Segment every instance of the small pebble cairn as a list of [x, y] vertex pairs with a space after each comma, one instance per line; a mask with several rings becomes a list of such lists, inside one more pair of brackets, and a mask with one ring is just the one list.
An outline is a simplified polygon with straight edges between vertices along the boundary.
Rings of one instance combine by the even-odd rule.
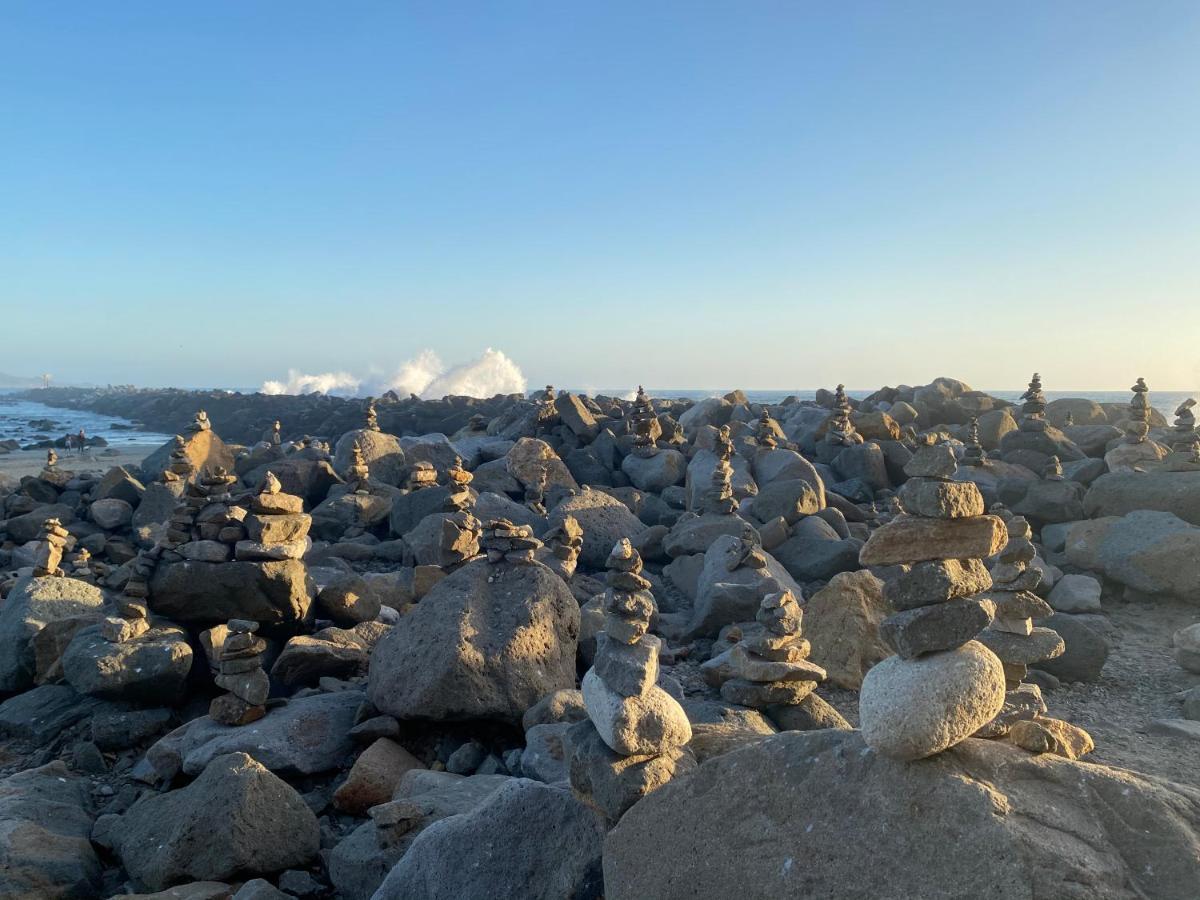
[[267, 711], [265, 706], [270, 690], [270, 681], [262, 666], [263, 656], [267, 648], [266, 642], [255, 635], [260, 625], [252, 620], [232, 619], [227, 624], [228, 632], [220, 649], [216, 685], [229, 692], [214, 699], [210, 705], [209, 718], [222, 724], [233, 726], [246, 725], [263, 717]]
[[734, 677], [724, 682], [720, 694], [729, 703], [759, 709], [775, 706], [798, 706], [827, 675], [823, 668], [809, 661], [810, 644], [802, 635], [803, 612], [795, 595], [789, 590], [781, 589], [770, 592], [763, 599], [755, 617], [765, 630], [736, 644], [730, 655], [730, 664]]
[[[507, 562], [526, 564], [533, 563], [535, 551], [543, 546], [541, 541], [534, 537], [533, 530], [530, 526], [516, 524], [506, 519], [490, 520], [484, 527], [480, 543], [489, 563], [496, 564]], [[492, 580], [497, 576], [491, 575], [488, 580]]]
[[60, 568], [69, 533], [58, 518], [48, 518], [43, 522], [41, 539], [34, 554], [34, 577], [60, 577], [65, 575], [64, 571]]

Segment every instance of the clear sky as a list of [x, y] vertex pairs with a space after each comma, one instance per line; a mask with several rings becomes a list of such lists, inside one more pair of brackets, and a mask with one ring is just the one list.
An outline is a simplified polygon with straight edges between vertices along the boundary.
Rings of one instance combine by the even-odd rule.
[[1200, 9], [1195, 0], [895, 3], [737, 2], [215, 2], [31, 2], [0, 5], [0, 371], [104, 382], [246, 386], [300, 372], [390, 370], [427, 347], [452, 364], [494, 346], [518, 362], [532, 385], [788, 388], [919, 383], [945, 373], [984, 388], [1020, 387], [1037, 368], [1049, 389], [1124, 389], [1140, 374], [1159, 390], [1200, 386]]

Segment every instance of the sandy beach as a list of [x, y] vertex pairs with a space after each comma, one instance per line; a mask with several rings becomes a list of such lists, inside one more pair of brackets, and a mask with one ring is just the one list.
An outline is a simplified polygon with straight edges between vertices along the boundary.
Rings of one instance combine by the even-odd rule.
[[[60, 452], [58, 467], [69, 471], [103, 473], [113, 466], [136, 466], [157, 448], [146, 444], [112, 445], [106, 448], [88, 450], [82, 456]], [[45, 465], [46, 450], [19, 450], [0, 455], [0, 476], [8, 476], [15, 479], [39, 473]]]

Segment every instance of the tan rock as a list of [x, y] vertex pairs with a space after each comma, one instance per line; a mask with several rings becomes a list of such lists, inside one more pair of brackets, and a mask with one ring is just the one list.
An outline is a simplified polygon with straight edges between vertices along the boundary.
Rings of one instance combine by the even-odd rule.
[[405, 773], [413, 769], [422, 769], [426, 768], [419, 760], [392, 739], [379, 738], [360, 755], [353, 765], [346, 780], [333, 795], [333, 803], [336, 808], [352, 815], [362, 816], [373, 806], [391, 801], [394, 790]]
[[884, 566], [938, 559], [986, 558], [996, 554], [1006, 545], [1008, 537], [1004, 521], [995, 516], [985, 515], [975, 517], [956, 519], [941, 519], [901, 516], [873, 532], [860, 553], [860, 562], [865, 566]]
[[811, 643], [810, 660], [826, 670], [829, 682], [841, 688], [858, 690], [868, 669], [893, 653], [879, 637], [879, 624], [892, 612], [883, 596], [883, 582], [866, 570], [835, 575], [828, 585], [813, 596], [805, 607], [805, 636]]
[[1010, 741], [1020, 747], [1034, 753], [1052, 753], [1074, 761], [1094, 750], [1094, 741], [1085, 730], [1062, 720], [1040, 716], [1030, 720], [1019, 721], [1012, 726], [1008, 736]]

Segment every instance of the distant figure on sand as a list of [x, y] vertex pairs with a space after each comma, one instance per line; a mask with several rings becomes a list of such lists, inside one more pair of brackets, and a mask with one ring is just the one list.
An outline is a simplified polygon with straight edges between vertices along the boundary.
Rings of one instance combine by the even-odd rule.
[[86, 446], [86, 437], [84, 428], [81, 427], [76, 437], [76, 445], [78, 449], [79, 455], [83, 456]]

